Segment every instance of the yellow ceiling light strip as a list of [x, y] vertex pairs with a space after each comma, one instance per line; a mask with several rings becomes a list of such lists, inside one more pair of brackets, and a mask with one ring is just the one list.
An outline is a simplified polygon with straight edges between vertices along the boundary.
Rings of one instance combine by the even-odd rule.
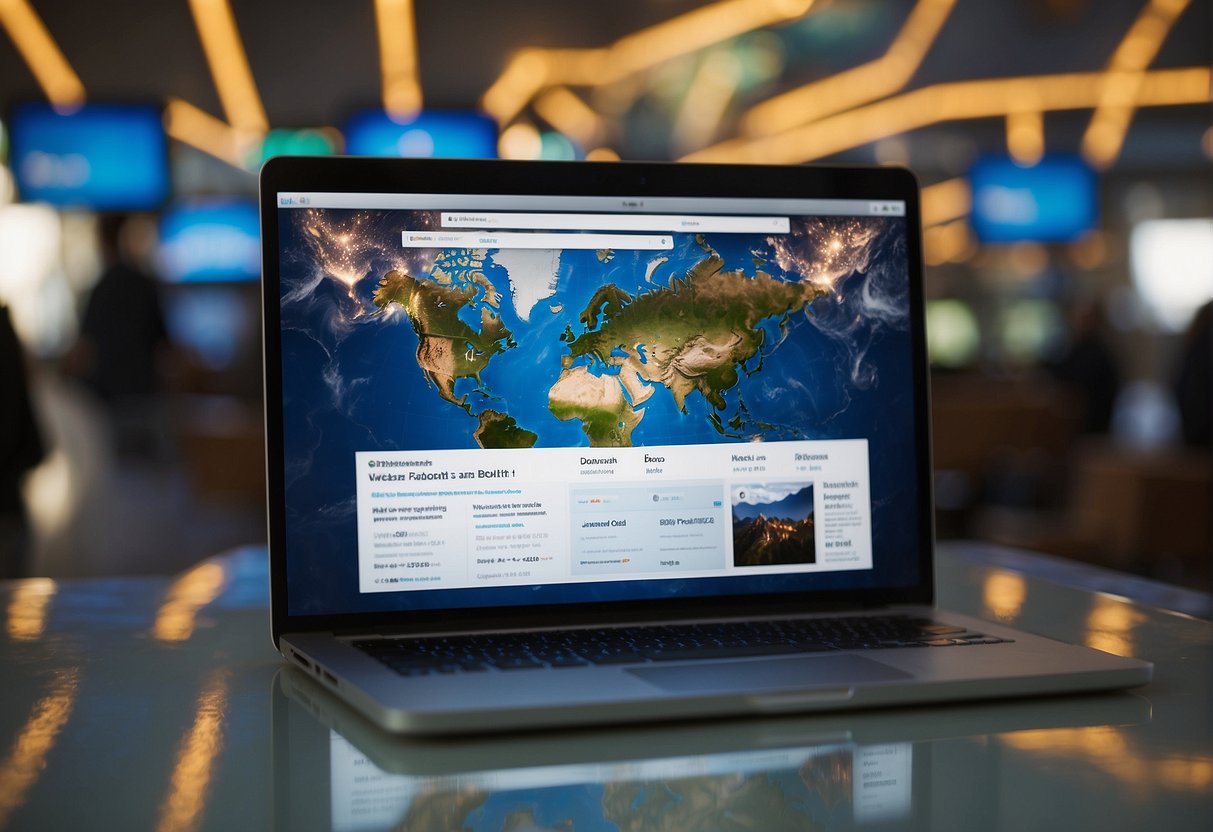
[[617, 41], [609, 48], [606, 73], [595, 82], [601, 84], [611, 83], [679, 56], [695, 52], [712, 45], [763, 27], [775, 25], [803, 16], [812, 6], [815, 0], [724, 0], [686, 13], [663, 23], [636, 32]]
[[961, 176], [924, 187], [921, 192], [921, 215], [923, 227], [927, 227], [940, 224], [966, 216], [971, 212], [972, 197], [971, 188], [967, 180]]
[[523, 50], [515, 54], [502, 73], [486, 91], [481, 100], [481, 107], [501, 124], [513, 119], [527, 102], [541, 89], [549, 83], [550, 73], [550, 60], [546, 51], [532, 48]]
[[932, 226], [924, 229], [923, 238], [923, 258], [926, 265], [936, 266], [951, 262], [963, 261], [973, 254], [975, 247], [975, 241], [967, 222], [961, 221], [954, 221], [944, 224]]
[[719, 50], [705, 58], [683, 97], [683, 103], [673, 124], [672, 137], [674, 147], [683, 152], [702, 146], [713, 138], [724, 118], [727, 108], [739, 85], [743, 69], [737, 57], [731, 51]]
[[77, 108], [85, 102], [85, 91], [83, 85], [39, 16], [27, 0], [0, 0], [0, 21], [51, 103], [58, 111], [69, 111]]
[[1038, 163], [1043, 157], [1045, 149], [1043, 114], [1038, 110], [1008, 112], [1006, 119], [1007, 141], [1008, 150], [1013, 160], [1021, 166], [1030, 167]]
[[677, 57], [692, 53], [753, 30], [790, 21], [806, 14], [816, 0], [720, 0], [621, 38], [606, 48], [557, 50], [525, 49], [513, 57], [501, 75], [484, 94], [481, 103], [486, 112], [502, 124], [509, 122], [544, 88], [558, 84], [595, 87], [613, 83]]
[[598, 147], [587, 152], [585, 159], [588, 161], [619, 161], [621, 158], [617, 152], [608, 147]]
[[605, 129], [603, 120], [596, 111], [566, 87], [560, 86], [544, 92], [534, 103], [535, 111], [554, 128], [584, 147], [590, 146], [601, 139]]
[[1144, 72], [1154, 60], [1166, 37], [1189, 4], [1189, 0], [1152, 0], [1142, 11], [1114, 52], [1107, 68], [1108, 74], [1102, 89], [1099, 101], [1082, 141], [1082, 151], [1085, 158], [1096, 167], [1105, 168], [1112, 164], [1120, 153], [1136, 108], [1135, 103]]
[[1008, 152], [1013, 160], [1021, 166], [1028, 167], [1035, 165], [1043, 158], [1045, 150], [1044, 118], [1035, 86], [1027, 84], [1018, 84], [1013, 87], [1006, 114], [1006, 132]]
[[383, 103], [386, 113], [401, 121], [410, 119], [418, 113], [422, 105], [422, 92], [419, 80], [414, 8], [412, 0], [376, 0], [375, 9], [380, 55]]
[[268, 129], [268, 122], [228, 0], [190, 0], [190, 7], [216, 88], [228, 122], [237, 129], [265, 133]]
[[742, 134], [756, 136], [776, 134], [885, 97], [901, 90], [912, 78], [956, 5], [956, 0], [919, 0], [885, 55], [874, 61], [773, 97], [751, 108], [741, 119], [740, 126]]
[[256, 146], [261, 134], [257, 132], [240, 131], [188, 102], [178, 98], [169, 98], [164, 113], [164, 124], [167, 135], [238, 168], [244, 168], [251, 152]]
[[[683, 161], [796, 163], [818, 159], [892, 136], [940, 123], [980, 118], [1001, 117], [1021, 109], [1023, 100], [1032, 95], [1040, 112], [1091, 108], [1097, 106], [1106, 73], [1096, 72], [945, 83], [916, 90], [769, 137], [752, 139], [736, 138], [685, 156]], [[1137, 94], [1136, 106], [1164, 106], [1210, 102], [1210, 69], [1206, 67], [1184, 68], [1144, 72]]]

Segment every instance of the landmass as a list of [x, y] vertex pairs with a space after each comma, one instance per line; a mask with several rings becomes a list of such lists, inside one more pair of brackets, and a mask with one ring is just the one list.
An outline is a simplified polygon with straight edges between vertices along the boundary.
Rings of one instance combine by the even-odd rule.
[[787, 788], [778, 770], [744, 775], [707, 775], [659, 780], [616, 782], [604, 783], [602, 801], [603, 818], [622, 832], [705, 832], [755, 830], [766, 832], [804, 832], [824, 828], [806, 810], [803, 795], [798, 787]]
[[570, 342], [565, 367], [572, 367], [579, 358], [593, 357], [607, 366], [620, 368], [620, 379], [636, 375], [642, 380], [667, 387], [684, 413], [686, 396], [698, 390], [718, 411], [727, 407], [722, 393], [737, 384], [740, 368], [759, 351], [765, 334], [758, 324], [775, 316], [783, 328], [789, 315], [804, 309], [828, 290], [812, 284], [780, 281], [759, 270], [752, 278], [740, 271], [723, 271], [724, 259], [709, 249], [710, 254], [681, 278], [671, 278], [668, 289], [645, 292], [634, 298], [614, 285], [601, 286], [580, 316], [586, 331]]
[[[757, 268], [752, 277], [741, 270], [725, 271], [723, 258], [700, 237], [696, 238], [706, 255], [687, 272], [635, 295], [612, 283], [600, 286], [580, 313], [581, 334], [568, 325], [558, 337], [569, 349], [561, 358], [562, 373], [548, 392], [548, 409], [559, 421], [579, 420], [591, 446], [631, 446], [633, 432], [644, 417], [644, 405], [661, 386], [669, 390], [678, 409], [686, 414], [686, 398], [697, 391], [713, 406], [707, 421], [721, 434], [740, 437], [747, 423], [745, 402], [736, 400], [736, 413], [727, 413], [725, 393], [737, 384], [742, 373], [752, 374], [751, 359], [757, 356], [760, 370], [766, 327], [775, 322], [785, 332], [790, 315], [804, 310], [829, 289], [815, 284], [779, 280]], [[416, 363], [441, 396], [478, 419], [474, 440], [484, 448], [532, 447], [539, 435], [520, 426], [511, 415], [493, 410], [474, 413], [467, 394], [456, 396], [457, 381], [472, 378], [482, 393], [481, 373], [496, 355], [517, 345], [500, 315], [501, 294], [484, 272], [490, 253], [478, 249], [444, 250], [421, 279], [399, 269], [382, 276], [372, 298], [380, 312], [396, 304], [405, 312], [418, 338]], [[517, 311], [525, 285], [527, 301], [554, 293], [560, 252], [492, 252], [492, 262], [508, 271]]]
[[541, 301], [552, 296], [557, 290], [561, 255], [561, 250], [500, 249], [493, 252], [491, 260], [505, 270], [510, 286], [515, 313], [521, 321], [529, 321], [532, 310]]
[[645, 281], [651, 283], [653, 282], [653, 276], [657, 268], [669, 261], [669, 256], [659, 256], [649, 261], [646, 266]]
[[481, 448], [525, 448], [532, 447], [538, 439], [538, 435], [520, 427], [512, 416], [489, 409], [481, 412], [478, 417], [479, 424], [473, 435]]
[[[489, 281], [477, 272], [483, 283], [471, 276], [460, 285], [454, 285], [450, 270], [436, 267], [433, 272], [441, 272], [448, 285], [418, 279], [403, 271], [393, 269], [381, 278], [373, 296], [374, 305], [381, 311], [396, 303], [405, 311], [418, 338], [417, 363], [442, 398], [471, 412], [465, 396], [456, 397], [454, 391], [456, 380], [463, 378], [474, 378], [479, 386], [481, 373], [494, 355], [514, 346], [512, 335], [492, 307], [497, 294], [490, 295], [484, 284]], [[484, 304], [480, 308], [480, 330], [476, 330], [459, 317], [460, 310], [472, 303], [482, 291]]]
[[581, 314], [580, 321], [587, 330], [593, 330], [597, 328], [600, 314], [607, 319], [617, 316], [632, 302], [633, 296], [614, 284], [606, 284], [597, 290]]
[[422, 789], [411, 802], [403, 818], [392, 828], [406, 832], [426, 832], [437, 829], [465, 829], [464, 823], [469, 814], [483, 806], [492, 793], [471, 786], [455, 790], [444, 790]]
[[[430, 270], [430, 278], [441, 285], [448, 285], [471, 282], [477, 274], [483, 279], [482, 273], [487, 255], [487, 249], [441, 249]], [[491, 285], [485, 281], [489, 288], [495, 292]]]
[[564, 370], [549, 392], [549, 408], [554, 417], [562, 421], [577, 419], [582, 421], [582, 427], [592, 446], [605, 447], [631, 446], [631, 433], [642, 419], [645, 411], [634, 409], [625, 397], [618, 378], [611, 375], [596, 376], [582, 366]]

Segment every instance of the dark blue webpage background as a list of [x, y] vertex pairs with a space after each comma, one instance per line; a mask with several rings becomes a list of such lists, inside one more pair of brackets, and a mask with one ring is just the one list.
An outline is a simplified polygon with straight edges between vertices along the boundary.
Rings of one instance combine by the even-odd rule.
[[[780, 253], [760, 235], [709, 234], [704, 241], [725, 259], [724, 269], [754, 276], [756, 253], [764, 256], [763, 272], [790, 281], [831, 255], [822, 245], [833, 231], [861, 230], [863, 268], [837, 277], [834, 292], [789, 318], [785, 336], [774, 319], [765, 322], [761, 370], [726, 395], [726, 417], [736, 412], [747, 381], [759, 385], [745, 403], [752, 421], [774, 426], [763, 433], [767, 440], [866, 438], [870, 444], [873, 568], [808, 574], [581, 583], [483, 589], [420, 590], [365, 594], [359, 592], [354, 452], [478, 447], [472, 435], [476, 422], [427, 383], [416, 360], [417, 336], [405, 315], [380, 315], [372, 300], [380, 276], [403, 265], [417, 276], [424, 253], [400, 251], [400, 231], [434, 226], [433, 212], [314, 210], [279, 211], [287, 589], [291, 616], [431, 609], [910, 586], [917, 582], [919, 525], [906, 232], [904, 219], [839, 217], [793, 218], [793, 234], [779, 239]], [[502, 293], [501, 318], [517, 336], [520, 347], [495, 356], [481, 378], [495, 396], [512, 384], [544, 392], [560, 373], [559, 356], [568, 349], [556, 336], [605, 281], [632, 291], [646, 287], [646, 263], [660, 252], [618, 252], [612, 263], [594, 265], [592, 250], [563, 258], [557, 292], [540, 303], [525, 322], [512, 305], [506, 272], [489, 261], [483, 272]], [[647, 415], [632, 436], [635, 446], [743, 441], [716, 433], [706, 418], [712, 407], [696, 392], [686, 399], [687, 415], [680, 414], [661, 388], [644, 405]], [[540, 433], [538, 445], [589, 446], [577, 421], [535, 425], [541, 410], [517, 397], [510, 411], [523, 427]], [[668, 269], [658, 271], [659, 283], [707, 255], [693, 236], [677, 234]], [[455, 389], [483, 407], [501, 408], [501, 399], [487, 400], [466, 379]], [[557, 330], [543, 317], [558, 303], [565, 307]]]

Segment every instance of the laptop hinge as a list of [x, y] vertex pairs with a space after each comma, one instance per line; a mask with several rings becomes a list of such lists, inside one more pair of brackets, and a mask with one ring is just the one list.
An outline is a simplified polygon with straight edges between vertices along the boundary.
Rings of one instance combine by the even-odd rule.
[[850, 604], [816, 608], [809, 610], [791, 608], [722, 610], [712, 614], [699, 610], [635, 613], [628, 615], [600, 613], [595, 615], [535, 616], [472, 618], [456, 621], [447, 620], [439, 622], [429, 620], [411, 625], [387, 625], [353, 628], [342, 628], [330, 631], [333, 636], [340, 638], [421, 635], [438, 632], [451, 634], [464, 633], [562, 629], [707, 621], [750, 620], [761, 618], [797, 617], [809, 615], [844, 615], [848, 613], [886, 612], [891, 613], [921, 613], [932, 608], [929, 604]]

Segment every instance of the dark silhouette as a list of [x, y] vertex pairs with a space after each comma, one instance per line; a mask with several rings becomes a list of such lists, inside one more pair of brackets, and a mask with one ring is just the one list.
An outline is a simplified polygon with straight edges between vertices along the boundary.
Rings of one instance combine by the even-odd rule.
[[1213, 429], [1213, 300], [1198, 309], [1185, 334], [1174, 388], [1180, 415], [1182, 438], [1186, 445], [1201, 447], [1210, 446]]
[[42, 460], [44, 453], [43, 439], [33, 413], [24, 353], [11, 324], [8, 308], [0, 305], [0, 579], [24, 577], [29, 574], [29, 527], [20, 487], [24, 475]]
[[1101, 305], [1096, 301], [1074, 307], [1070, 315], [1071, 338], [1068, 347], [1059, 358], [1046, 366], [1055, 378], [1078, 394], [1083, 405], [1082, 432], [1090, 434], [1106, 434], [1110, 427], [1117, 397], [1121, 386], [1121, 375], [1114, 353], [1108, 344], [1105, 318]]
[[99, 222], [99, 239], [104, 269], [87, 302], [81, 327], [78, 355], [80, 376], [86, 385], [106, 403], [126, 398], [153, 396], [160, 392], [160, 381], [157, 363], [159, 355], [168, 345], [168, 335], [158, 290], [153, 279], [130, 264], [121, 247], [121, 234], [127, 219], [125, 215], [104, 215]]
[[64, 364], [68, 372], [79, 377], [107, 408], [111, 419], [116, 448], [120, 454], [139, 456], [155, 455], [161, 442], [157, 410], [162, 387], [162, 365], [167, 359], [171, 346], [157, 284], [154, 279], [133, 265], [123, 249], [122, 233], [128, 216], [117, 214], [102, 216], [97, 227], [104, 269], [86, 303], [79, 338]]

